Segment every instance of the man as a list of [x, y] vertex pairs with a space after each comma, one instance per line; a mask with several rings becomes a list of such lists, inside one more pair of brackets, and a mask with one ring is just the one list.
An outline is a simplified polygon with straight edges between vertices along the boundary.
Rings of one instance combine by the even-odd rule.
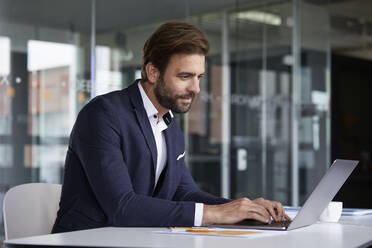
[[200, 78], [204, 76], [204, 65], [209, 46], [206, 36], [195, 27], [187, 23], [171, 22], [163, 25], [147, 40], [143, 50], [142, 79], [135, 82], [126, 89], [97, 97], [86, 105], [79, 114], [71, 134], [66, 160], [64, 180], [59, 211], [52, 232], [60, 232], [109, 226], [197, 226], [213, 223], [234, 223], [247, 218], [254, 219], [264, 222], [270, 222], [271, 217], [276, 220], [281, 220], [286, 216], [280, 203], [261, 199], [251, 200], [243, 198], [234, 201], [213, 196], [199, 190], [184, 163], [185, 150], [184, 137], [173, 118], [173, 113], [184, 113], [188, 111], [196, 94], [200, 91], [199, 84]]

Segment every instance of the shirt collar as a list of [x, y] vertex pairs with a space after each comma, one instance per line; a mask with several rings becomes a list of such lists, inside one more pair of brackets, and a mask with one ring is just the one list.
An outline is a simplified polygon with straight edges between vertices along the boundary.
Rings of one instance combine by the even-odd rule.
[[[151, 101], [148, 97], [141, 84], [141, 81], [138, 82], [138, 87], [141, 95], [145, 110], [147, 114], [148, 118], [150, 118], [154, 116], [154, 115], [158, 116], [158, 112], [157, 110]], [[170, 124], [174, 116], [171, 110], [169, 110], [163, 117], [164, 122], [168, 125]]]

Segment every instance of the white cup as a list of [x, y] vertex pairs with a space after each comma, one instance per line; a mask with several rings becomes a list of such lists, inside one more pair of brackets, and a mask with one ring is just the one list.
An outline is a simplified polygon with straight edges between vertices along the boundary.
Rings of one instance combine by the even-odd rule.
[[323, 222], [338, 222], [339, 218], [340, 219], [342, 212], [343, 204], [344, 203], [340, 202], [333, 201], [329, 203], [329, 204], [324, 210], [321, 215], [320, 214], [319, 220]]

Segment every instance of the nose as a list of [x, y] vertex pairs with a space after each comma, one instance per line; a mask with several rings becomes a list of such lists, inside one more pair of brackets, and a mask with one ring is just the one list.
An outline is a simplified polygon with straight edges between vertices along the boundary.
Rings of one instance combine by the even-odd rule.
[[193, 77], [188, 88], [188, 90], [194, 93], [194, 94], [198, 94], [200, 91], [200, 79], [196, 76], [197, 77]]

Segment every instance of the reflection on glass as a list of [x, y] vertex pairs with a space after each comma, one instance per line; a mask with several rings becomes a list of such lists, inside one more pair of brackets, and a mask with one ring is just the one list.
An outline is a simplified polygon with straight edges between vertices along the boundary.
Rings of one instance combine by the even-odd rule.
[[59, 145], [61, 138], [67, 139], [71, 129], [71, 121], [69, 117], [74, 116], [74, 108], [75, 104], [71, 105], [69, 100], [71, 89], [71, 85], [75, 84], [73, 75], [76, 70], [76, 49], [74, 45], [60, 43], [30, 40], [28, 43], [28, 61], [27, 66], [29, 74], [28, 102], [28, 135], [38, 137], [38, 141], [32, 145], [25, 145], [25, 160], [24, 167], [39, 168], [39, 173], [38, 177], [40, 181], [60, 183], [60, 169], [63, 164], [67, 148], [67, 144]]
[[118, 70], [121, 68], [111, 68], [117, 66], [112, 66], [112, 61], [115, 65], [122, 57], [118, 57], [119, 51], [115, 49], [111, 49], [110, 47], [106, 46], [96, 46], [96, 89], [95, 87], [96, 94], [94, 95], [99, 95], [107, 93], [111, 91], [118, 90], [122, 89], [122, 73]]
[[[10, 135], [11, 133], [10, 112], [11, 114], [11, 99], [15, 96], [15, 92], [14, 88], [10, 86], [10, 56], [11, 42], [9, 37], [0, 36], [0, 135]], [[6, 160], [10, 157], [5, 153], [3, 153], [0, 158]]]
[[73, 45], [41, 41], [34, 41], [30, 40], [28, 44], [28, 67], [30, 83], [29, 84], [29, 105], [29, 114], [28, 131], [29, 135], [37, 135], [53, 137], [68, 136], [70, 131], [69, 115], [69, 111], [74, 107], [69, 105], [70, 84], [73, 83], [73, 73], [76, 69], [75, 60], [76, 52]]
[[0, 147], [0, 167], [6, 168], [7, 167], [11, 167], [13, 163], [12, 159], [13, 157], [13, 150], [11, 145], [1, 144]]
[[0, 62], [0, 74], [2, 77], [1, 84], [6, 83], [5, 78], [5, 76], [9, 75], [10, 71], [10, 41], [9, 37], [6, 37], [0, 36], [0, 55], [1, 53]]

